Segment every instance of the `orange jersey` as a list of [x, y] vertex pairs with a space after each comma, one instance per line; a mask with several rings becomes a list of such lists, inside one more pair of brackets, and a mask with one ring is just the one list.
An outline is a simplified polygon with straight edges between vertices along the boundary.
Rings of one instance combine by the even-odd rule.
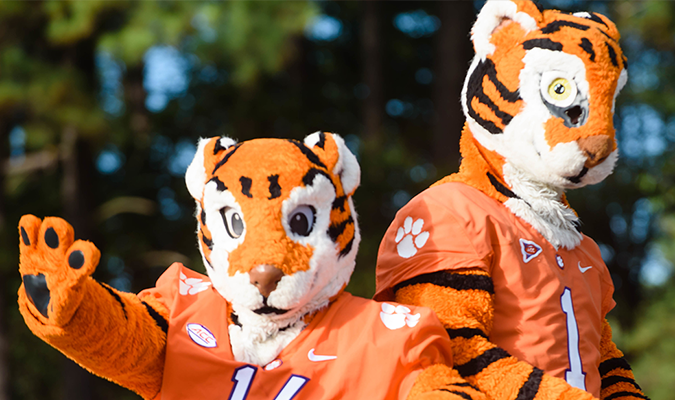
[[228, 334], [228, 303], [211, 285], [208, 278], [175, 263], [158, 280], [157, 287], [143, 291], [138, 296], [154, 296], [170, 310], [170, 315], [162, 389], [160, 395], [162, 400], [185, 399], [274, 400], [331, 399], [405, 399], [418, 375], [424, 368], [440, 363], [451, 365], [452, 356], [449, 339], [433, 312], [425, 308], [407, 307], [360, 298], [344, 293], [328, 307], [318, 313], [296, 339], [280, 353], [277, 359], [263, 367], [235, 361], [230, 346]]
[[502, 204], [466, 184], [455, 182], [435, 186], [421, 193], [400, 210], [381, 243], [378, 258], [376, 300], [394, 299], [393, 289], [395, 285], [419, 275], [446, 270], [477, 267], [489, 273], [493, 281], [495, 294], [493, 328], [488, 339], [512, 355], [537, 367], [552, 375], [580, 385], [596, 397], [600, 397], [600, 375], [598, 369], [601, 357], [600, 348], [601, 331], [604, 317], [614, 306], [612, 281], [599, 249], [593, 240], [584, 235], [581, 244], [572, 250], [556, 249], [526, 222], [516, 216]]

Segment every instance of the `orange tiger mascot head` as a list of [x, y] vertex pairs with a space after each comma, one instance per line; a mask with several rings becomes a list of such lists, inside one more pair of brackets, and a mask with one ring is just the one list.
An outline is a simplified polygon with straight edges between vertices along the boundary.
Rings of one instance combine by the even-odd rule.
[[528, 221], [556, 246], [575, 247], [582, 239], [576, 228], [577, 218], [564, 199], [564, 190], [598, 183], [611, 173], [618, 156], [612, 119], [616, 97], [627, 80], [626, 60], [619, 45], [619, 34], [614, 24], [604, 16], [589, 12], [566, 13], [554, 10], [542, 10], [529, 0], [497, 0], [487, 2], [479, 14], [472, 30], [472, 39], [476, 54], [468, 72], [461, 98], [467, 121], [461, 140], [462, 164], [458, 175], [444, 179], [465, 181], [504, 203], [517, 215]]
[[346, 146], [342, 138], [336, 134], [317, 132], [306, 137], [304, 142], [281, 139], [259, 139], [238, 143], [228, 137], [203, 139], [199, 143], [197, 153], [186, 174], [187, 187], [197, 204], [198, 240], [204, 263], [214, 287], [232, 306], [230, 337], [235, 358], [264, 366], [305, 327], [308, 315], [328, 304], [346, 285], [353, 270], [360, 237], [351, 197], [360, 182], [360, 169], [356, 159]]

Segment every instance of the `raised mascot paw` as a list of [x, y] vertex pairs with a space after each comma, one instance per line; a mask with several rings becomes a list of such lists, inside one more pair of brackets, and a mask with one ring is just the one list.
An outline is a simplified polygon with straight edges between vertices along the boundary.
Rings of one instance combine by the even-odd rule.
[[[24, 215], [19, 222], [20, 246], [20, 264], [19, 269], [23, 282], [23, 290], [19, 290], [19, 302], [37, 319], [61, 326], [69, 321], [82, 299], [83, 293], [81, 289], [83, 281], [93, 273], [99, 261], [100, 252], [92, 243], [80, 240], [74, 242], [74, 232], [72, 226], [61, 218], [47, 217], [43, 220], [31, 215]], [[34, 311], [38, 312], [41, 316], [36, 315]]]

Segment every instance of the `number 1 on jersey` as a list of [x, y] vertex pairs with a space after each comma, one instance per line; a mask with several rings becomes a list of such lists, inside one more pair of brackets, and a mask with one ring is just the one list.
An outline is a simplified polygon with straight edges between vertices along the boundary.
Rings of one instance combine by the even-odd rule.
[[[234, 374], [231, 380], [234, 382], [234, 386], [230, 394], [229, 400], [245, 400], [249, 393], [250, 388], [257, 371], [256, 367], [249, 365], [247, 365], [236, 369]], [[287, 381], [273, 400], [292, 400], [310, 379], [297, 375], [292, 375]]]
[[586, 391], [585, 382], [585, 374], [583, 370], [579, 347], [579, 331], [574, 311], [570, 289], [566, 287], [561, 297], [561, 303], [562, 311], [566, 314], [567, 322], [568, 348], [568, 355], [570, 364], [570, 368], [565, 372], [565, 379], [570, 385]]

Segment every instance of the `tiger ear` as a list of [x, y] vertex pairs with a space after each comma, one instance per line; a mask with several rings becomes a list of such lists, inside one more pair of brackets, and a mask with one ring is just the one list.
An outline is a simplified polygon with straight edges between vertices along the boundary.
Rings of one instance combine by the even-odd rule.
[[217, 156], [220, 152], [236, 144], [236, 141], [228, 137], [201, 138], [199, 139], [196, 153], [191, 163], [187, 169], [185, 176], [186, 185], [191, 196], [198, 202], [202, 199], [204, 187], [206, 183], [207, 170], [212, 170], [218, 160]]
[[484, 59], [488, 56], [493, 54], [496, 48], [491, 40], [501, 27], [505, 26], [509, 22], [515, 22], [521, 25], [526, 33], [537, 29], [542, 19], [542, 15], [541, 11], [533, 1], [527, 0], [488, 0], [479, 13], [471, 31], [471, 36], [475, 51], [477, 56]]
[[345, 194], [352, 195], [360, 182], [360, 167], [356, 158], [347, 147], [344, 141], [338, 134], [318, 131], [307, 136], [304, 140], [304, 144], [311, 149], [328, 168], [334, 174], [339, 177]]

